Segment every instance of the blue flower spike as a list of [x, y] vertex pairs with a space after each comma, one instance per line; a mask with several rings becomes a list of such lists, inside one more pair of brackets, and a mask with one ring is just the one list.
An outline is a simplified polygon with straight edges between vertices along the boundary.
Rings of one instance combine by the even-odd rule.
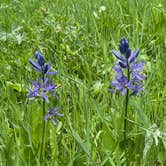
[[[45, 61], [44, 57], [40, 52], [36, 51], [34, 55], [35, 55], [36, 61], [34, 61], [31, 59], [30, 58], [30, 63], [34, 69], [36, 71], [40, 73], [40, 75], [37, 81], [31, 81], [32, 88], [28, 87], [28, 91], [27, 98], [31, 98], [35, 100], [35, 99], [42, 98], [44, 102], [49, 103], [50, 101], [49, 99], [50, 93], [52, 97], [57, 100], [59, 99], [57, 96], [55, 92], [57, 88], [57, 86], [56, 85], [52, 83], [51, 78], [50, 80], [49, 75], [54, 75], [58, 74], [58, 71], [50, 71], [51, 69], [51, 64], [49, 63], [45, 63]], [[47, 120], [52, 119], [50, 120], [54, 123], [52, 124], [57, 124], [55, 118], [57, 116], [64, 116], [63, 114], [59, 114], [58, 112], [59, 108], [54, 110], [52, 106], [48, 113], [44, 118], [44, 120]], [[53, 117], [54, 115], [54, 119]]]
[[[121, 91], [122, 95], [125, 95], [127, 90], [128, 89], [132, 91], [130, 95], [135, 95], [139, 92], [143, 90], [143, 87], [142, 82], [145, 78], [145, 75], [141, 73], [145, 64], [145, 62], [136, 62], [136, 59], [140, 51], [138, 49], [135, 51], [134, 51], [130, 49], [128, 41], [124, 38], [123, 38], [120, 40], [119, 51], [113, 50], [112, 52], [118, 60], [118, 62], [116, 62], [114, 68], [113, 66], [113, 70], [117, 73], [116, 80], [113, 80], [112, 82], [112, 86], [114, 86], [117, 91]], [[126, 75], [124, 74], [128, 72], [124, 72], [124, 70], [128, 71], [129, 72], [128, 75]]]

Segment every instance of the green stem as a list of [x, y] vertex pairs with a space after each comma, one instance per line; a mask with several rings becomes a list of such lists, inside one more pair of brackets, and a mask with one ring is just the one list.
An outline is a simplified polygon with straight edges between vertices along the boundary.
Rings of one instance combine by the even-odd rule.
[[127, 116], [128, 109], [129, 95], [129, 90], [127, 89], [126, 97], [125, 106], [124, 120], [124, 144], [126, 144], [126, 134], [127, 122], [127, 118], [126, 120]]
[[[42, 123], [42, 135], [40, 149], [40, 162], [42, 163], [43, 158], [44, 160], [45, 154], [45, 152], [43, 155], [43, 149], [45, 149], [45, 130], [46, 126], [45, 121], [43, 118], [45, 115], [45, 100], [43, 97], [43, 108]], [[44, 82], [45, 78], [43, 73], [42, 76], [42, 80], [44, 84]]]
[[[125, 106], [124, 119], [124, 132], [123, 130], [124, 134], [124, 143], [126, 147], [126, 135], [127, 121], [127, 114], [128, 110], [129, 96], [129, 89], [127, 89], [126, 96]], [[128, 62], [127, 64], [127, 77], [128, 83], [130, 80], [130, 70]]]
[[45, 120], [43, 118], [45, 115], [45, 101], [43, 98], [43, 110], [42, 123], [42, 138], [41, 143], [40, 156], [40, 161], [42, 161], [42, 155], [44, 159], [43, 152], [43, 148], [45, 144]]

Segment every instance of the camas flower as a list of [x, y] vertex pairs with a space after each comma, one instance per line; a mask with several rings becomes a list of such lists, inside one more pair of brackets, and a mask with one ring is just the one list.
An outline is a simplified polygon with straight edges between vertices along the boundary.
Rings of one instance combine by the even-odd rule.
[[128, 87], [127, 88], [133, 91], [132, 92], [130, 95], [130, 96], [135, 95], [142, 90], [143, 90], [142, 84], [140, 80], [139, 80], [135, 77], [131, 79], [128, 83]]
[[31, 81], [31, 83], [33, 87], [33, 89], [31, 89], [28, 87], [29, 94], [28, 92], [27, 97], [28, 98], [36, 98], [40, 97], [40, 91], [41, 85], [40, 84], [40, 80], [39, 80], [36, 82]]
[[45, 64], [44, 56], [40, 53], [37, 51], [35, 52], [36, 62], [35, 62], [31, 59], [30, 58], [30, 62], [33, 67], [36, 71], [41, 72], [45, 74], [54, 74], [52, 75], [57, 74], [58, 74], [58, 71], [50, 72], [51, 68], [51, 64]]
[[143, 74], [142, 73], [143, 68], [145, 64], [145, 62], [138, 62], [136, 63], [137, 62], [133, 63], [130, 65], [130, 67], [132, 74], [132, 78], [136, 78], [138, 80], [144, 80], [145, 79], [145, 75]]
[[120, 60], [119, 64], [122, 68], [126, 68], [127, 66], [128, 65], [132, 63], [138, 55], [139, 53], [139, 49], [135, 50], [137, 51], [132, 51], [129, 47], [128, 41], [124, 38], [123, 37], [120, 41], [119, 50], [121, 51], [119, 52], [115, 50], [112, 51], [113, 54]]
[[128, 82], [126, 77], [124, 75], [122, 76], [117, 76], [115, 81], [114, 79], [112, 82], [112, 86], [114, 86], [117, 90], [122, 92], [122, 95], [125, 95], [126, 94], [126, 90]]
[[[33, 67], [34, 69], [40, 73], [39, 79], [36, 82], [32, 81], [31, 80], [32, 88], [29, 88], [28, 86], [28, 91], [27, 98], [31, 98], [35, 99], [39, 98], [43, 98], [43, 105], [45, 108], [45, 102], [49, 103], [49, 92], [54, 98], [54, 99], [58, 100], [58, 96], [56, 95], [55, 91], [57, 88], [58, 87], [54, 84], [52, 82], [50, 78], [47, 76], [51, 74], [54, 75], [59, 73], [57, 71], [53, 72], [49, 71], [51, 70], [51, 65], [50, 63], [46, 64], [45, 61], [44, 56], [40, 53], [36, 51], [35, 54], [36, 61], [34, 63], [34, 61], [30, 59], [30, 63]], [[49, 111], [47, 115], [45, 115], [44, 120], [52, 119], [51, 120], [56, 126], [57, 124], [57, 123], [55, 119], [56, 116], [64, 116], [63, 114], [59, 114], [58, 111], [60, 107], [56, 109], [55, 110], [52, 106]], [[43, 109], [44, 114], [45, 113], [45, 109]]]
[[[127, 89], [132, 90], [131, 94], [129, 95], [135, 95], [143, 89], [142, 85], [142, 81], [145, 79], [145, 75], [142, 74], [142, 70], [145, 64], [144, 62], [136, 62], [135, 60], [139, 53], [139, 49], [135, 50], [137, 51], [132, 51], [129, 47], [128, 41], [124, 38], [123, 37], [120, 41], [120, 43], [119, 48], [120, 52], [113, 50], [112, 52], [116, 57], [119, 61], [115, 63], [115, 65], [113, 68], [116, 73], [117, 73], [116, 78], [117, 79], [112, 81], [112, 87], [113, 85], [116, 89], [117, 90], [122, 92], [122, 95], [125, 95], [127, 90]], [[125, 72], [122, 71], [126, 69], [126, 72]], [[125, 75], [124, 73], [125, 73], [127, 74]]]
[[33, 87], [32, 89], [28, 88], [29, 92], [27, 95], [28, 98], [35, 98], [33, 99], [41, 97], [48, 103], [49, 101], [47, 94], [49, 92], [51, 92], [52, 95], [55, 96], [54, 92], [56, 88], [56, 84], [55, 86], [47, 77], [42, 84], [41, 82], [43, 81], [40, 79], [36, 82], [31, 81], [31, 83]]
[[52, 124], [57, 125], [56, 117], [59, 117], [57, 116], [61, 117], [65, 115], [63, 114], [58, 113], [58, 111], [59, 111], [61, 107], [59, 107], [55, 109], [52, 107], [51, 107], [48, 113], [46, 113], [48, 114], [44, 116], [44, 120], [48, 120], [49, 119], [54, 123]]
[[123, 37], [120, 41], [119, 49], [122, 54], [126, 54], [130, 49], [129, 50], [129, 45], [126, 39], [124, 38]]

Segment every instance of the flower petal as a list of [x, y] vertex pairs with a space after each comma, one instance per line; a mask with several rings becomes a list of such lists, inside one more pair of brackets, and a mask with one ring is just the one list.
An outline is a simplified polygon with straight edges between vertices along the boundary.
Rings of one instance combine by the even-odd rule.
[[131, 49], [128, 48], [125, 54], [127, 59], [130, 57], [131, 53]]
[[45, 64], [44, 67], [44, 73], [47, 74], [47, 71], [48, 73], [51, 68], [51, 64]]
[[58, 124], [55, 119], [51, 118], [52, 123], [56, 126], [58, 125]]
[[46, 91], [53, 91], [54, 90], [56, 86], [53, 84], [48, 84], [45, 88]]
[[42, 95], [43, 98], [48, 104], [49, 100], [45, 92], [43, 92]]
[[127, 50], [129, 47], [128, 41], [124, 38], [121, 38], [120, 42], [119, 49], [122, 54], [124, 54], [128, 51]]
[[126, 93], [126, 88], [123, 88], [122, 91], [122, 92], [123, 97]]
[[51, 114], [48, 113], [48, 114], [44, 116], [44, 120], [48, 120], [50, 118]]
[[40, 65], [39, 65], [32, 60], [30, 58], [30, 63], [36, 71], [41, 72], [41, 68]]
[[112, 52], [118, 59], [122, 61], [127, 61], [119, 54], [120, 53], [115, 50], [112, 51]]
[[55, 75], [59, 73], [60, 72], [56, 71], [54, 72], [47, 72], [47, 74], [51, 75]]
[[137, 85], [135, 89], [130, 95], [130, 96], [135, 95], [139, 92], [143, 90], [143, 88], [138, 86]]
[[35, 56], [39, 65], [42, 66], [43, 66], [45, 62], [44, 57], [40, 52], [36, 51], [35, 54]]
[[119, 64], [122, 68], [126, 68], [127, 64], [126, 66], [126, 62], [121, 62], [123, 61], [119, 62]]
[[123, 87], [118, 81], [114, 80], [112, 82], [112, 87], [113, 85], [116, 89], [117, 90], [119, 91], [123, 89]]
[[138, 55], [140, 50], [138, 48], [135, 52], [133, 51], [132, 50], [131, 55], [128, 60], [129, 63], [132, 63]]

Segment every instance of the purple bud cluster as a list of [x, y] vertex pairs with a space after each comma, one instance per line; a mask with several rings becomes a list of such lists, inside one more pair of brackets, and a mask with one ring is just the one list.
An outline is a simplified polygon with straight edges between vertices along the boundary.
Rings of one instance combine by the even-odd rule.
[[137, 57], [139, 53], [139, 49], [138, 49], [135, 51], [134, 51], [129, 48], [129, 45], [128, 41], [124, 38], [123, 38], [120, 40], [119, 51], [117, 51], [113, 50], [112, 52], [119, 61], [115, 63], [115, 65], [113, 68], [114, 70], [117, 74], [115, 80], [112, 81], [112, 86], [114, 86], [117, 91], [121, 91], [122, 95], [125, 95], [127, 91], [127, 89], [131, 91], [130, 96], [133, 95], [135, 95], [143, 89], [142, 81], [145, 79], [145, 75], [142, 74], [142, 70], [145, 64], [145, 62], [136, 62], [136, 57]]
[[[57, 71], [51, 72], [51, 65], [50, 63], [46, 64], [45, 61], [44, 56], [40, 53], [36, 51], [35, 54], [36, 62], [30, 59], [30, 63], [34, 69], [35, 70], [40, 73], [40, 77], [39, 78], [36, 82], [32, 81], [31, 80], [32, 88], [32, 89], [28, 87], [29, 94], [28, 92], [27, 97], [27, 98], [31, 98], [35, 99], [40, 98], [42, 97], [45, 102], [49, 103], [49, 99], [48, 94], [50, 94], [57, 99], [58, 98], [55, 92], [57, 90], [57, 86], [54, 84], [53, 84], [51, 80], [48, 76], [51, 75], [55, 75], [59, 73]], [[44, 120], [52, 119], [50, 120], [54, 123], [53, 124], [57, 125], [57, 123], [55, 117], [60, 116], [65, 116], [62, 114], [58, 113], [60, 107], [59, 107], [55, 109], [52, 107], [51, 107], [48, 112], [44, 117]]]

